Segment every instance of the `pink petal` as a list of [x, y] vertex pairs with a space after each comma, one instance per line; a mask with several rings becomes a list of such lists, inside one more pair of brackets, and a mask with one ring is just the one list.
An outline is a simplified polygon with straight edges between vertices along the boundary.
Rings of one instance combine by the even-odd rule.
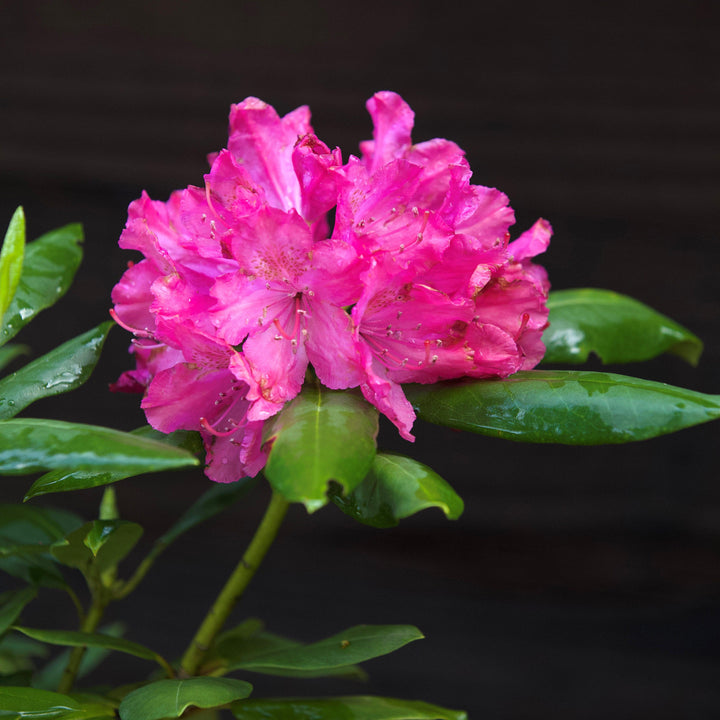
[[387, 91], [377, 93], [367, 101], [366, 106], [374, 122], [373, 142], [366, 142], [361, 145], [365, 161], [369, 166], [370, 171], [374, 172], [380, 167], [395, 159], [403, 157], [411, 145], [411, 133], [414, 122], [414, 113], [407, 104], [398, 94]]
[[293, 149], [298, 138], [313, 131], [309, 123], [309, 110], [305, 107], [299, 108], [281, 119], [273, 108], [260, 100], [251, 97], [231, 107], [228, 148], [237, 163], [243, 166], [254, 183], [262, 187], [271, 206], [287, 210], [301, 208], [300, 186], [292, 164]]
[[549, 245], [552, 234], [552, 228], [549, 222], [541, 218], [536, 221], [532, 227], [523, 233], [513, 242], [507, 248], [516, 261], [533, 257], [545, 251]]

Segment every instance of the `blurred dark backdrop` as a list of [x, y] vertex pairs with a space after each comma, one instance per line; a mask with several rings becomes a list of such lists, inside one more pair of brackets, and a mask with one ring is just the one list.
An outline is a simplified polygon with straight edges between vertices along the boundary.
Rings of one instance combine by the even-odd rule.
[[[17, 203], [25, 205], [30, 237], [72, 221], [84, 222], [86, 260], [69, 295], [25, 331], [36, 355], [108, 318], [109, 294], [130, 256], [116, 247], [129, 202], [144, 188], [161, 200], [175, 188], [202, 183], [206, 153], [224, 147], [229, 104], [255, 94], [284, 112], [309, 103], [316, 133], [328, 143], [353, 153], [372, 128], [362, 103], [377, 89], [398, 90], [416, 111], [415, 139], [450, 137], [466, 149], [477, 182], [508, 192], [522, 228], [541, 215], [551, 220], [556, 234], [545, 261], [555, 288], [599, 286], [630, 294], [680, 321], [707, 341], [705, 356], [696, 370], [671, 357], [619, 371], [720, 394], [719, 242], [720, 196], [720, 5], [712, 0], [633, 2], [361, 2], [126, 1], [121, 3], [26, 0], [0, 3], [0, 217], [5, 224]], [[367, 665], [372, 680], [365, 686], [256, 680], [257, 694], [367, 693], [414, 697], [469, 710], [474, 718], [717, 718], [720, 708], [720, 492], [717, 488], [717, 423], [633, 446], [582, 449], [526, 446], [449, 432], [418, 423], [416, 447], [406, 447], [384, 426], [380, 444], [415, 454], [449, 480], [467, 502], [464, 517], [454, 524], [429, 511], [384, 532], [358, 526], [330, 507], [311, 517], [295, 507], [274, 550], [235, 616], [261, 615], [274, 630], [310, 641], [359, 623], [417, 623], [428, 639]], [[171, 656], [180, 652], [194, 627], [246, 544], [267, 496], [262, 487], [245, 503], [177, 542], [135, 594], [111, 611], [111, 618], [130, 616], [127, 635]], [[94, 378], [82, 391], [33, 406], [27, 413], [132, 428], [143, 422], [136, 397], [110, 395], [106, 385], [128, 366], [128, 334], [116, 328]], [[210, 482], [198, 474], [146, 476], [117, 485], [124, 516], [146, 524], [148, 543]], [[27, 617], [27, 624], [72, 623], [72, 609], [51, 593]], [[51, 496], [46, 500], [91, 515], [100, 491]], [[18, 501], [29, 484], [29, 478], [2, 479], [0, 500]], [[115, 660], [113, 681], [129, 681], [138, 673], [135, 660]]]

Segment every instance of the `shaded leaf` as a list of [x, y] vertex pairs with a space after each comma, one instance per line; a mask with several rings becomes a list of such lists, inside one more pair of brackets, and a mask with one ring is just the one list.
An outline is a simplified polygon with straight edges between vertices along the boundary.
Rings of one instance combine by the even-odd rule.
[[30, 354], [30, 349], [27, 345], [17, 344], [11, 344], [4, 347], [0, 348], [0, 371], [6, 367], [14, 360], [18, 357]]
[[47, 233], [26, 246], [21, 277], [14, 297], [4, 318], [5, 323], [0, 334], [0, 346], [11, 339], [20, 329], [34, 318], [39, 312], [55, 303], [67, 290], [71, 284], [82, 257], [81, 243], [83, 238], [82, 226], [76, 224], [72, 224]]
[[258, 483], [258, 478], [245, 477], [233, 483], [223, 484], [216, 484], [202, 495], [178, 520], [158, 541], [158, 544], [168, 545], [188, 530], [222, 511], [247, 494]]
[[[241, 668], [248, 670], [247, 663], [274, 653], [292, 649], [301, 649], [304, 645], [299, 642], [265, 631], [262, 622], [255, 618], [249, 618], [238, 626], [218, 637], [214, 647], [206, 656], [202, 672], [210, 674], [220, 667], [226, 672]], [[357, 665], [344, 665], [340, 667], [323, 668], [311, 670], [303, 670], [273, 667], [267, 668], [252, 668], [256, 672], [278, 676], [308, 678], [334, 676], [339, 676], [357, 679], [365, 679], [368, 675]]]
[[159, 720], [178, 717], [189, 707], [210, 708], [225, 706], [237, 700], [248, 697], [252, 691], [252, 686], [246, 682], [228, 678], [195, 677], [183, 680], [176, 679], [163, 680], [146, 685], [128, 694], [120, 704], [119, 711], [121, 720]]
[[651, 381], [603, 372], [557, 371], [525, 371], [501, 380], [480, 380], [404, 386], [405, 392], [420, 418], [432, 423], [522, 442], [586, 445], [625, 443], [666, 434], [720, 417], [720, 396], [704, 394]]
[[34, 584], [56, 587], [65, 587], [65, 582], [61, 573], [52, 560], [49, 547], [83, 522], [72, 513], [52, 508], [39, 508], [23, 505], [9, 505], [0, 505], [0, 569]]
[[117, 651], [132, 655], [140, 658], [157, 662], [165, 669], [167, 665], [161, 656], [143, 645], [118, 637], [97, 633], [87, 633], [76, 631], [52, 630], [29, 628], [15, 625], [14, 629], [36, 640], [54, 645], [96, 647]]
[[375, 455], [378, 426], [378, 415], [376, 409], [357, 394], [347, 391], [333, 391], [317, 384], [306, 384], [301, 393], [278, 414], [268, 421], [267, 440], [271, 447], [264, 473], [274, 489], [291, 502], [303, 502], [310, 513], [328, 503], [327, 492], [329, 483], [334, 481], [343, 487], [345, 492], [350, 492], [366, 476]]
[[358, 625], [324, 640], [306, 645], [272, 648], [270, 643], [267, 652], [260, 652], [253, 658], [247, 658], [233, 664], [233, 669], [242, 669], [273, 674], [286, 674], [286, 671], [315, 671], [348, 666], [390, 653], [415, 640], [423, 638], [422, 633], [416, 627], [405, 625]]
[[[26, 494], [25, 500], [38, 496], [55, 492], [63, 492], [107, 485], [149, 471], [123, 467], [119, 469], [105, 470], [87, 470], [61, 469], [51, 471], [43, 475], [35, 481]], [[130, 435], [157, 441], [175, 447], [183, 449], [195, 455], [202, 451], [202, 444], [197, 433], [179, 430], [166, 436], [147, 425], [131, 431]]]
[[168, 445], [108, 428], [52, 420], [30, 419], [14, 419], [0, 422], [0, 473], [11, 474], [25, 474], [47, 469], [67, 468], [74, 469], [121, 470], [137, 474], [145, 472], [183, 467], [198, 464], [198, 459], [187, 452]]
[[544, 363], [566, 363], [577, 364], [585, 362], [592, 351], [605, 363], [623, 363], [645, 361], [665, 353], [677, 355], [692, 365], [697, 365], [703, 349], [701, 340], [676, 322], [634, 299], [608, 290], [583, 288], [551, 292], [548, 301], [550, 326], [544, 331], [543, 338], [546, 348]]
[[101, 573], [108, 569], [117, 565], [133, 548], [143, 534], [143, 528], [136, 523], [122, 520], [97, 520], [92, 523], [92, 527], [83, 542], [90, 549], [94, 556], [94, 565]]
[[362, 523], [376, 527], [387, 527], [396, 526], [400, 520], [427, 508], [436, 507], [441, 509], [449, 519], [456, 519], [462, 514], [464, 507], [463, 501], [445, 480], [427, 466], [406, 456], [390, 453], [378, 453], [366, 478], [347, 496], [337, 493], [331, 493], [332, 501], [344, 512]]
[[21, 276], [25, 245], [25, 218], [23, 208], [18, 206], [11, 219], [0, 251], [0, 326], [7, 310], [15, 294]]
[[32, 403], [42, 398], [63, 393], [79, 387], [88, 379], [98, 360], [107, 335], [113, 323], [107, 322], [63, 344], [0, 381], [0, 420], [10, 418]]
[[50, 548], [50, 552], [52, 556], [56, 561], [65, 566], [78, 569], [85, 573], [88, 571], [93, 560], [93, 555], [90, 549], [86, 546], [84, 541], [92, 526], [91, 521], [70, 533], [65, 537], [53, 544]]
[[91, 720], [97, 718], [110, 718], [114, 717], [113, 707], [105, 703], [76, 699], [67, 695], [35, 688], [23, 687], [4, 687], [0, 693], [0, 716], [4, 718], [32, 718], [36, 720]]
[[29, 586], [24, 588], [6, 593], [0, 596], [0, 635], [4, 633], [15, 621], [22, 611], [25, 606], [36, 596], [37, 592], [35, 587]]
[[[43, 689], [53, 689], [57, 687], [61, 679], [70, 657], [71, 650], [67, 649], [60, 653], [35, 674], [32, 680], [32, 686]], [[111, 649], [100, 647], [90, 647], [83, 655], [76, 677], [79, 679], [85, 676], [99, 665], [110, 653]], [[124, 625], [120, 623], [113, 623], [100, 628], [100, 633], [114, 637], [120, 637], [124, 631]]]
[[[32, 670], [19, 670], [10, 674], [3, 673], [0, 668], [0, 686], [29, 686], [32, 678]], [[0, 666], [3, 664], [0, 658]]]
[[324, 698], [298, 698], [252, 699], [235, 703], [231, 708], [237, 720], [428, 720], [467, 720], [467, 713], [439, 707], [426, 702], [367, 696], [340, 696]]

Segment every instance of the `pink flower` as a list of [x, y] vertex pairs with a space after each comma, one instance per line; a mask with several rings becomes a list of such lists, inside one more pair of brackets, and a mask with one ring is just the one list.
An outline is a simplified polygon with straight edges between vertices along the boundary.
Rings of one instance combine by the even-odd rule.
[[350, 158], [339, 197], [335, 232], [371, 262], [362, 296], [353, 309], [356, 341], [366, 378], [361, 387], [366, 398], [388, 416], [408, 440], [415, 414], [398, 385], [410, 382], [429, 383], [460, 377], [502, 377], [537, 364], [545, 350], [540, 339], [547, 322], [546, 298], [549, 287], [545, 271], [528, 260], [546, 248], [552, 231], [548, 223], [541, 220], [514, 242], [507, 244], [514, 215], [506, 196], [496, 190], [469, 184], [471, 173], [462, 152], [454, 143], [438, 139], [412, 146], [413, 112], [397, 94], [382, 91], [367, 102], [375, 126], [374, 140], [361, 144], [363, 159]]
[[[405, 382], [429, 383], [460, 377], [502, 377], [537, 364], [544, 351], [540, 337], [547, 322], [547, 276], [531, 259], [547, 247], [552, 229], [543, 219], [511, 243], [509, 229], [515, 218], [505, 195], [494, 189], [471, 184], [469, 166], [459, 146], [442, 138], [412, 145], [413, 112], [398, 95], [383, 91], [367, 101], [374, 124], [374, 139], [361, 144], [362, 154], [343, 165], [339, 149], [331, 150], [311, 132], [308, 108], [301, 107], [282, 118], [271, 107], [252, 97], [231, 108], [228, 148], [214, 155], [203, 186], [175, 192], [165, 204], [144, 195], [132, 204], [120, 246], [142, 252], [144, 259], [130, 267], [113, 291], [114, 317], [137, 336], [132, 346], [137, 368], [123, 374], [113, 389], [144, 392], [142, 404], [150, 423], [159, 430], [196, 429], [204, 438], [208, 460], [207, 475], [226, 483], [261, 470], [267, 457], [262, 442], [263, 423], [299, 393], [310, 365], [322, 384], [335, 389], [360, 387], [365, 397], [396, 424], [404, 438], [410, 439], [415, 415], [401, 388]], [[335, 224], [331, 235], [326, 214], [335, 208]]]

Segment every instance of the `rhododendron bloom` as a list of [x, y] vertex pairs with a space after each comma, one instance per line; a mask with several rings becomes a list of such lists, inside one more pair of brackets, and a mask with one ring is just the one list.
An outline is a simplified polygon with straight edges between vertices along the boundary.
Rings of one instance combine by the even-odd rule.
[[[537, 364], [544, 351], [540, 335], [547, 323], [547, 276], [531, 259], [547, 247], [552, 229], [543, 219], [511, 243], [509, 229], [515, 218], [506, 196], [497, 190], [470, 184], [471, 171], [462, 151], [451, 141], [436, 139], [412, 145], [413, 112], [397, 94], [382, 91], [367, 102], [374, 125], [374, 140], [361, 143], [361, 155], [343, 163], [339, 149], [332, 150], [313, 134], [306, 107], [280, 118], [271, 107], [252, 97], [231, 108], [228, 148], [210, 156], [211, 166], [202, 188], [189, 187], [162, 203], [143, 196], [132, 204], [120, 246], [140, 251], [145, 259], [130, 267], [114, 290], [114, 318], [137, 335], [132, 347], [138, 366], [121, 377], [114, 389], [144, 391], [143, 406], [151, 425], [166, 433], [181, 428], [200, 431], [208, 453], [207, 475], [225, 483], [259, 471], [267, 458], [262, 442], [263, 423], [299, 393], [310, 365], [322, 384], [334, 389], [360, 388], [366, 399], [392, 420], [409, 440], [415, 415], [401, 388], [404, 382], [430, 383], [460, 377], [502, 377]], [[331, 233], [326, 214], [334, 208], [335, 223]]]

